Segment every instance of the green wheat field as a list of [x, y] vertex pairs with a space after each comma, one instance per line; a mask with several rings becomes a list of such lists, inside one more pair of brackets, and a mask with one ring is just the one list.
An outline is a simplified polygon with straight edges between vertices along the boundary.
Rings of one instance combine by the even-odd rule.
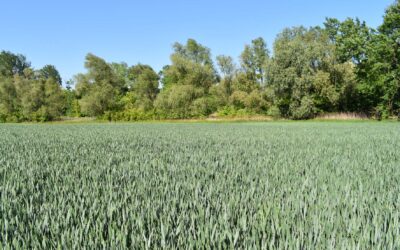
[[6, 249], [22, 248], [59, 249], [110, 249], [121, 248], [144, 249], [336, 249], [400, 249], [400, 123], [392, 122], [257, 122], [251, 123], [146, 123], [124, 124], [9, 124], [0, 126], [0, 247]]

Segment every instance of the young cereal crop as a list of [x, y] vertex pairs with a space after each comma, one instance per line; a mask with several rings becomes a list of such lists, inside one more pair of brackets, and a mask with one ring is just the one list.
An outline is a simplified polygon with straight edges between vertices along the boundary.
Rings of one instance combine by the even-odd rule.
[[146, 249], [233, 249], [400, 249], [400, 127], [398, 123], [341, 122], [289, 122], [284, 123], [178, 124], [98, 124], [64, 125], [0, 125], [0, 247], [6, 249], [114, 249], [119, 248]]

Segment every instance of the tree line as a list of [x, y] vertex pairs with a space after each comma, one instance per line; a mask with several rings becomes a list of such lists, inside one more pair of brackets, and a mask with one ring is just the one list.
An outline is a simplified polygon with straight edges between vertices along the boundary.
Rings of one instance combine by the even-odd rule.
[[376, 29], [368, 27], [366, 23], [357, 19], [349, 18], [343, 21], [329, 17], [321, 26], [306, 28], [302, 26], [284, 29], [276, 38], [271, 52], [263, 38], [255, 39], [245, 46], [237, 64], [231, 56], [221, 55], [213, 60], [210, 49], [190, 38], [185, 44], [174, 43], [170, 63], [157, 73], [148, 65], [139, 64], [130, 66], [125, 63], [110, 63], [92, 54], [86, 55], [85, 66], [88, 72], [79, 74], [63, 88], [60, 75], [54, 66], [48, 65], [38, 70], [33, 69], [24, 56], [6, 51], [0, 52], [0, 122], [43, 121], [55, 120], [62, 116], [78, 117], [87, 116], [111, 120], [131, 121], [153, 119], [180, 119], [206, 117], [215, 114], [221, 116], [230, 116], [259, 114], [294, 119], [308, 119], [324, 113], [339, 112], [358, 112], [381, 119], [400, 114], [400, 0], [392, 4], [385, 12], [383, 23]]

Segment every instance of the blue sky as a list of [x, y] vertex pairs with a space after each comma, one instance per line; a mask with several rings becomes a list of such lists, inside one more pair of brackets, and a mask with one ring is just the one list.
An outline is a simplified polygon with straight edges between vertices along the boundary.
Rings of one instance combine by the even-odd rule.
[[39, 0], [31, 1], [1, 0], [0, 31], [0, 50], [6, 50], [26, 55], [36, 69], [46, 64], [53, 64], [58, 68], [64, 81], [70, 79], [75, 73], [84, 72], [84, 57], [89, 51], [109, 61], [119, 62], [124, 61], [131, 65], [139, 62], [151, 65], [157, 72], [164, 65], [169, 63], [169, 56], [172, 50], [171, 45], [175, 42], [185, 42], [187, 38], [193, 38], [210, 48], [214, 57], [220, 54], [230, 55], [237, 59], [245, 45], [255, 38], [260, 36], [266, 39], [270, 48], [276, 36], [283, 28], [301, 25], [308, 27], [322, 24], [326, 16], [342, 19], [349, 17], [357, 17], [368, 22], [369, 26], [376, 27], [381, 23], [384, 10], [395, 0], [240, 0], [198, 0], [147, 0], [96, 0]]

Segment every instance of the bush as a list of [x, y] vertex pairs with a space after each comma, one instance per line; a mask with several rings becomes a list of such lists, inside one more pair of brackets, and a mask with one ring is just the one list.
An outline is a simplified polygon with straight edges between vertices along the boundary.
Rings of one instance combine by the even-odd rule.
[[375, 108], [374, 116], [376, 120], [381, 121], [383, 119], [388, 119], [390, 115], [389, 116], [389, 111], [387, 109], [384, 105], [379, 105], [379, 106]]
[[52, 120], [52, 118], [49, 113], [47, 109], [47, 108], [42, 106], [38, 111], [32, 113], [30, 119], [31, 121], [40, 122], [44, 122]]
[[[167, 118], [174, 119], [182, 119], [189, 118], [193, 117], [193, 110], [194, 106], [198, 108], [200, 109], [200, 105], [204, 107], [204, 101], [199, 101], [195, 106], [194, 101], [200, 97], [204, 96], [204, 90], [190, 85], [175, 85], [167, 89], [166, 89], [159, 94], [155, 102], [155, 107], [159, 116], [163, 119]], [[203, 104], [200, 103], [203, 102]]]
[[230, 106], [225, 106], [221, 108], [217, 111], [217, 116], [223, 117], [230, 116], [234, 116], [236, 113], [236, 111], [234, 107]]
[[271, 106], [268, 110], [267, 115], [272, 117], [275, 118], [279, 118], [281, 117], [281, 113], [279, 108], [276, 106]]
[[217, 107], [217, 104], [215, 99], [211, 97], [203, 97], [196, 99], [193, 103], [191, 107], [192, 112], [192, 116], [197, 117], [203, 117], [207, 116], [216, 111]]
[[217, 116], [220, 117], [239, 117], [255, 115], [256, 114], [255, 112], [245, 108], [239, 109], [236, 108], [232, 106], [224, 106], [217, 111]]
[[267, 104], [265, 100], [263, 98], [260, 92], [256, 90], [255, 90], [248, 94], [246, 100], [245, 99], [246, 108], [247, 108], [257, 113], [261, 113], [265, 111]]
[[7, 115], [3, 114], [0, 113], [0, 123], [5, 123], [7, 120]]
[[119, 111], [106, 111], [103, 116], [100, 117], [101, 120], [114, 121], [138, 121], [151, 120], [156, 118], [154, 111], [150, 111], [146, 112], [140, 109], [127, 109], [129, 110]]
[[294, 101], [290, 106], [290, 108], [292, 112], [292, 118], [297, 120], [304, 119], [309, 119], [314, 117], [317, 112], [313, 101], [310, 97], [306, 96], [302, 98], [299, 106], [298, 107]]
[[242, 109], [246, 108], [246, 105], [248, 101], [247, 98], [248, 98], [248, 94], [246, 92], [242, 91], [235, 91], [230, 97], [230, 104], [237, 109]]

